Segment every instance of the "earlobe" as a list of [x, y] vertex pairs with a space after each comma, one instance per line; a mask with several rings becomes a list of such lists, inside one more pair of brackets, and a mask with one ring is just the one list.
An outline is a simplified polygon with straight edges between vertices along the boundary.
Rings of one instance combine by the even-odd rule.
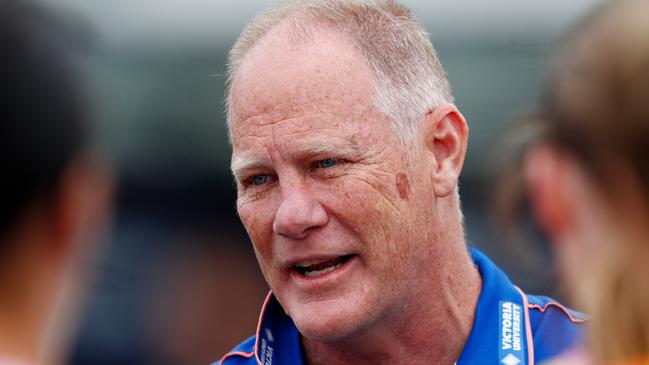
[[434, 185], [434, 191], [436, 196], [441, 197], [447, 196], [453, 192], [457, 184], [458, 178], [462, 169], [467, 148], [468, 134], [468, 127], [465, 119], [456, 107], [451, 104], [444, 104], [430, 111], [426, 116], [423, 128], [423, 135], [425, 139], [426, 148], [433, 156], [433, 164], [432, 177]]
[[75, 242], [80, 239], [83, 241], [102, 229], [103, 224], [107, 220], [110, 208], [110, 199], [112, 191], [112, 177], [108, 168], [99, 160], [84, 156], [75, 161], [71, 162], [64, 172], [58, 191], [54, 216], [54, 229], [53, 234], [59, 243], [58, 251], [67, 251], [75, 248], [68, 246], [83, 242]]
[[549, 146], [534, 146], [526, 154], [523, 163], [524, 178], [534, 216], [541, 227], [550, 237], [555, 242], [559, 242], [569, 225], [572, 213], [572, 207], [567, 202], [561, 187], [564, 181], [559, 163], [559, 157]]

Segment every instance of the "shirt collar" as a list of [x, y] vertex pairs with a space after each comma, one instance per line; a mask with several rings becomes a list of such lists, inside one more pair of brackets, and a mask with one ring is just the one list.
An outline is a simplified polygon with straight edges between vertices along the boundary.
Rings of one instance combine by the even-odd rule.
[[267, 297], [262, 309], [259, 321], [256, 335], [255, 354], [258, 364], [267, 365], [280, 365], [284, 364], [299, 365], [304, 364], [299, 333], [292, 320], [285, 312], [271, 291]]
[[506, 274], [477, 249], [471, 248], [470, 253], [472, 258], [482, 277], [482, 286], [471, 332], [458, 361], [458, 365], [481, 363], [521, 365], [528, 364], [533, 365], [533, 346], [527, 299], [523, 292], [510, 281]]

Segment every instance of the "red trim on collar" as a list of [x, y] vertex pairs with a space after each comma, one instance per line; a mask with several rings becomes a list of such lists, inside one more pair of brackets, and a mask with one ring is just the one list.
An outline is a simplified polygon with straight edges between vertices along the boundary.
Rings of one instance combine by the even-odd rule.
[[226, 354], [220, 360], [219, 364], [221, 364], [228, 358], [234, 356], [241, 356], [245, 358], [251, 358], [254, 356], [258, 365], [262, 365], [258, 352], [259, 336], [261, 332], [262, 323], [264, 318], [267, 306], [269, 302], [272, 297], [272, 291], [269, 291], [264, 301], [259, 317], [255, 338], [254, 351], [252, 352], [233, 351]]
[[254, 352], [233, 351], [226, 354], [220, 359], [219, 364], [223, 364], [224, 361], [231, 357], [238, 356], [246, 358], [250, 358], [254, 356]]
[[547, 311], [547, 310], [550, 306], [554, 306], [558, 308], [564, 312], [569, 318], [572, 322], [577, 323], [581, 323], [589, 321], [586, 319], [582, 319], [576, 318], [571, 314], [569, 310], [559, 303], [555, 302], [548, 302], [542, 307], [537, 304], [529, 304], [528, 306], [529, 308], [538, 310], [543, 313]]
[[262, 362], [259, 357], [258, 348], [260, 335], [263, 321], [266, 312], [267, 306], [270, 301], [272, 297], [272, 291], [269, 291], [263, 304], [260, 314], [257, 327], [254, 352], [255, 357], [258, 365], [262, 365]]
[[522, 298], [524, 305], [525, 309], [524, 311], [526, 327], [526, 331], [528, 354], [528, 360], [527, 365], [534, 365], [535, 361], [534, 356], [534, 345], [531, 326], [530, 320], [529, 309], [529, 305], [528, 301], [527, 296], [518, 286], [515, 286]]

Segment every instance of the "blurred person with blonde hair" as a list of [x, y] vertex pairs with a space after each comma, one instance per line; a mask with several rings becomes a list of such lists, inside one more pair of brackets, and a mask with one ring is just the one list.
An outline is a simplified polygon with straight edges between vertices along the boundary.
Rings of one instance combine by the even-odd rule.
[[18, 0], [0, 0], [0, 167], [2, 174], [0, 181], [0, 316], [0, 365], [60, 363], [74, 322], [85, 272], [84, 263], [88, 257], [90, 244], [104, 223], [110, 189], [110, 176], [95, 154], [90, 151], [87, 120], [82, 94], [73, 70], [68, 35], [61, 24], [50, 13], [34, 3]]
[[522, 161], [524, 177], [532, 209], [541, 227], [553, 244], [560, 276], [566, 289], [578, 306], [593, 317], [586, 350], [576, 350], [557, 360], [557, 364], [649, 364], [649, 160], [649, 3], [645, 0], [621, 0], [605, 4], [585, 20], [567, 37], [554, 66], [545, 100], [538, 115], [529, 122], [538, 138], [526, 148]]

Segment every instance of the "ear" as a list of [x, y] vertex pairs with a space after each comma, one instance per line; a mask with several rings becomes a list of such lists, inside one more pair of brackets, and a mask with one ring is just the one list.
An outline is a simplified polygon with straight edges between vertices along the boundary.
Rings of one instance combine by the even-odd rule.
[[540, 145], [532, 147], [526, 152], [523, 163], [524, 180], [527, 187], [533, 213], [541, 227], [553, 242], [560, 242], [572, 225], [574, 217], [574, 207], [566, 193], [566, 174], [560, 153], [549, 146]]
[[89, 244], [88, 240], [94, 239], [96, 234], [103, 229], [109, 215], [113, 184], [112, 176], [105, 161], [95, 156], [88, 156], [84, 155], [72, 161], [63, 173], [57, 193], [53, 216], [52, 234], [57, 243], [55, 249], [60, 254], [67, 255], [80, 248], [75, 246]]
[[422, 130], [424, 141], [426, 148], [434, 156], [432, 177], [434, 185], [434, 192], [436, 196], [441, 197], [447, 196], [453, 192], [457, 183], [464, 161], [467, 149], [468, 133], [468, 126], [465, 119], [456, 107], [452, 104], [444, 104], [439, 107], [432, 110], [426, 115]]

